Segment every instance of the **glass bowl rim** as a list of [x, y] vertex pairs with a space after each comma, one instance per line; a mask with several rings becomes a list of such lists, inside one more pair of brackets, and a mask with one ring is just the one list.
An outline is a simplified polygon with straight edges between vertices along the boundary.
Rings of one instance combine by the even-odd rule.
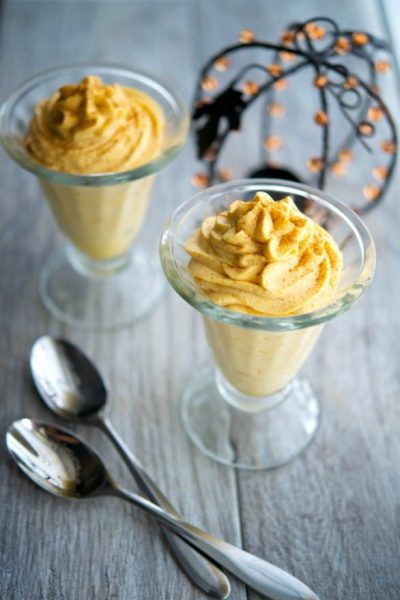
[[[176, 208], [166, 224], [160, 240], [160, 260], [167, 279], [178, 294], [193, 307], [204, 315], [225, 323], [247, 328], [270, 331], [279, 331], [299, 329], [323, 323], [348, 310], [360, 297], [372, 280], [374, 274], [376, 259], [375, 246], [371, 235], [367, 227], [357, 214], [348, 206], [323, 191], [307, 185], [276, 179], [242, 179], [216, 185], [199, 192]], [[362, 265], [356, 281], [345, 289], [342, 296], [324, 307], [311, 312], [291, 316], [275, 317], [250, 315], [222, 307], [207, 299], [198, 288], [194, 283], [189, 284], [180, 278], [180, 270], [176, 263], [172, 246], [174, 239], [174, 231], [189, 210], [198, 205], [204, 198], [243, 187], [255, 187], [259, 186], [270, 187], [270, 191], [282, 192], [287, 195], [298, 192], [329, 209], [339, 216], [351, 227], [357, 238], [362, 256]]]
[[[67, 64], [45, 70], [26, 80], [17, 87], [2, 103], [0, 107], [0, 141], [8, 154], [14, 160], [24, 169], [31, 172], [40, 177], [59, 184], [77, 186], [94, 186], [113, 185], [127, 182], [142, 178], [158, 171], [170, 162], [179, 152], [186, 141], [190, 123], [189, 111], [179, 95], [160, 79], [144, 71], [134, 69], [122, 64], [110, 63], [83, 62]], [[20, 155], [16, 142], [10, 139], [7, 129], [8, 119], [11, 111], [24, 94], [39, 84], [53, 77], [79, 70], [91, 71], [95, 74], [119, 75], [133, 78], [156, 90], [169, 102], [178, 118], [177, 132], [182, 128], [183, 134], [181, 142], [167, 149], [160, 155], [148, 162], [138, 167], [125, 171], [107, 173], [87, 174], [73, 174], [48, 168], [29, 157], [29, 154]]]

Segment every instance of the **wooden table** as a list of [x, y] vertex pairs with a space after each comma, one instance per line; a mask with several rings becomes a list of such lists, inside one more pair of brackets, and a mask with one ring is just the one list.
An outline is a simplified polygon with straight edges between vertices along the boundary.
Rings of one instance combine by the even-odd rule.
[[[303, 455], [289, 465], [271, 472], [236, 472], [212, 462], [193, 447], [182, 430], [178, 417], [178, 404], [185, 382], [207, 353], [199, 316], [169, 289], [151, 317], [132, 328], [110, 334], [87, 334], [64, 326], [44, 310], [37, 293], [37, 277], [44, 260], [61, 242], [34, 178], [13, 164], [2, 150], [0, 167], [1, 239], [0, 433], [2, 438], [10, 422], [23, 416], [51, 418], [33, 392], [26, 362], [32, 341], [44, 332], [64, 335], [82, 346], [100, 364], [112, 391], [111, 418], [163, 489], [189, 520], [283, 567], [308, 583], [325, 600], [397, 600], [400, 596], [400, 435], [399, 314], [397, 297], [400, 251], [398, 244], [399, 205], [396, 201], [400, 178], [396, 176], [383, 206], [367, 219], [377, 245], [378, 265], [375, 282], [357, 307], [328, 326], [305, 370], [323, 401], [323, 421], [315, 441]], [[231, 0], [63, 1], [14, 1], [1, 4], [0, 66], [1, 100], [23, 80], [44, 69], [64, 63], [90, 60], [125, 63], [162, 76], [190, 102], [198, 69], [211, 53], [235, 41], [240, 28], [252, 27], [260, 37], [274, 40], [287, 22], [322, 14], [336, 17], [345, 27], [366, 29], [386, 36], [378, 0], [284, 2]], [[146, 515], [115, 499], [101, 499], [91, 502], [58, 501], [34, 488], [16, 469], [3, 448], [0, 465], [0, 600], [171, 600], [204, 598], [179, 571], [159, 535], [158, 528]], [[158, 177], [150, 214], [142, 239], [155, 253], [162, 224], [173, 207], [192, 195], [193, 150], [190, 144], [179, 158]], [[132, 485], [128, 474], [105, 439], [97, 432], [77, 426], [75, 430], [96, 446], [123, 484]], [[398, 118], [398, 99], [392, 77], [388, 79], [386, 98]], [[232, 579], [234, 600], [259, 597]], [[251, 148], [239, 161], [244, 173]]]

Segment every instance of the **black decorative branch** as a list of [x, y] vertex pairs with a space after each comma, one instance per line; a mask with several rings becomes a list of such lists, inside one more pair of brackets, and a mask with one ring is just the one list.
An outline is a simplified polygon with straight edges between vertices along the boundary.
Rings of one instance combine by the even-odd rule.
[[[360, 213], [367, 213], [381, 200], [388, 187], [395, 166], [397, 155], [397, 134], [393, 119], [386, 105], [381, 98], [377, 86], [375, 55], [377, 51], [389, 52], [389, 44], [366, 32], [341, 30], [333, 20], [325, 17], [316, 17], [305, 22], [291, 24], [282, 34], [282, 43], [272, 43], [256, 40], [250, 30], [241, 33], [246, 38], [241, 43], [230, 46], [212, 56], [202, 69], [198, 83], [194, 102], [193, 123], [196, 138], [198, 158], [205, 163], [205, 173], [199, 181], [200, 185], [209, 185], [221, 179], [218, 174], [217, 165], [221, 152], [231, 132], [243, 128], [242, 118], [245, 111], [262, 95], [268, 96], [272, 89], [283, 80], [308, 67], [314, 71], [314, 84], [318, 92], [320, 108], [315, 115], [315, 121], [321, 128], [321, 150], [316, 157], [309, 159], [310, 169], [317, 173], [317, 184], [320, 189], [325, 188], [328, 170], [339, 164], [341, 153], [346, 152], [357, 142], [367, 151], [373, 152], [370, 142], [376, 133], [376, 127], [368, 116], [370, 110], [375, 111], [376, 120], [386, 121], [390, 135], [382, 143], [381, 148], [389, 158], [387, 166], [380, 166], [380, 184], [366, 186], [366, 200], [361, 207], [353, 207]], [[253, 61], [244, 66], [222, 91], [217, 90], [218, 82], [212, 73], [216, 66], [227, 69], [232, 56], [252, 48], [272, 52], [274, 62], [267, 66]], [[343, 117], [349, 125], [349, 132], [335, 150], [331, 148], [330, 102], [336, 102]], [[336, 59], [350, 54], [368, 67], [368, 81], [351, 71]], [[241, 84], [249, 72], [254, 70], [261, 71], [267, 78], [261, 85], [251, 81]], [[297, 59], [295, 64], [289, 67], [283, 66], [284, 55]], [[290, 171], [277, 169], [276, 175], [297, 179]], [[387, 61], [380, 61], [381, 70], [385, 70], [388, 65]]]

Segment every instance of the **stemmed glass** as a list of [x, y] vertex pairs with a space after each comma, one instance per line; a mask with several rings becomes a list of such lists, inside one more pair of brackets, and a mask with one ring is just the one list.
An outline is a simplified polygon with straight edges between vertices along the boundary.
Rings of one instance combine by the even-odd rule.
[[[142, 73], [115, 66], [89, 64], [64, 67], [48, 71], [26, 82], [6, 100], [0, 109], [0, 139], [7, 152], [20, 166], [36, 175], [58, 226], [67, 239], [65, 250], [60, 254], [49, 257], [40, 275], [39, 289], [43, 302], [52, 313], [71, 325], [92, 329], [111, 329], [131, 324], [150, 311], [160, 296], [163, 285], [163, 279], [156, 259], [139, 246], [133, 245], [141, 229], [146, 213], [155, 174], [167, 165], [177, 154], [186, 140], [189, 123], [188, 113], [177, 96], [157, 80]], [[24, 140], [36, 103], [49, 97], [61, 86], [78, 82], [87, 75], [98, 75], [106, 84], [115, 83], [143, 91], [156, 101], [163, 111], [165, 122], [165, 132], [160, 153], [148, 162], [128, 171], [97, 174], [79, 175], [49, 169], [35, 161], [26, 150]]]
[[[289, 462], [313, 440], [320, 420], [320, 402], [306, 379], [296, 376], [310, 353], [326, 322], [351, 308], [372, 281], [375, 265], [375, 251], [373, 242], [365, 225], [351, 209], [322, 192], [303, 185], [275, 180], [252, 179], [232, 182], [207, 189], [179, 207], [171, 217], [161, 239], [160, 252], [164, 272], [173, 288], [202, 315], [207, 339], [216, 365], [195, 369], [183, 395], [181, 413], [184, 426], [190, 438], [204, 453], [223, 464], [248, 469], [272, 468]], [[235, 199], [250, 200], [257, 191], [268, 192], [275, 200], [289, 195], [301, 209], [328, 229], [343, 252], [343, 270], [338, 288], [328, 305], [307, 314], [282, 317], [264, 317], [245, 314], [224, 308], [211, 302], [194, 282], [188, 270], [189, 257], [185, 249], [185, 243], [206, 217], [224, 211]]]

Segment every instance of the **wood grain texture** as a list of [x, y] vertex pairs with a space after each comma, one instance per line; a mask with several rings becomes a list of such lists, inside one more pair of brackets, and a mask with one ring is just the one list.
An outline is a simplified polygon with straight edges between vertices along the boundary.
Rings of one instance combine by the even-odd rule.
[[[35, 338], [45, 332], [60, 333], [80, 344], [99, 364], [111, 388], [111, 416], [115, 426], [140, 457], [165, 492], [188, 519], [294, 573], [315, 589], [323, 600], [397, 600], [400, 596], [400, 523], [399, 360], [400, 321], [397, 308], [399, 265], [397, 175], [383, 207], [368, 219], [378, 250], [378, 268], [375, 283], [354, 310], [329, 325], [305, 369], [323, 402], [323, 421], [316, 440], [300, 459], [274, 472], [236, 473], [205, 458], [189, 443], [178, 421], [178, 401], [186, 380], [207, 354], [199, 317], [169, 290], [152, 316], [131, 329], [111, 334], [85, 334], [60, 324], [43, 309], [37, 294], [37, 276], [46, 258], [61, 242], [33, 177], [16, 167], [1, 150], [0, 173], [0, 309], [0, 438], [11, 421], [24, 415], [53, 419], [41, 406], [32, 389], [27, 370], [28, 351]], [[266, 0], [225, 0], [76, 2], [72, 1], [13, 1], [2, 3], [0, 39], [0, 101], [22, 80], [41, 70], [64, 63], [89, 60], [119, 62], [148, 71], [166, 80], [190, 102], [198, 69], [211, 52], [235, 40], [241, 27], [252, 27], [261, 37], [274, 38], [285, 23], [317, 14], [330, 14], [347, 26], [383, 32], [374, 0], [281, 2]], [[160, 600], [204, 598], [180, 573], [161, 540], [156, 526], [141, 512], [112, 498], [91, 503], [58, 501], [37, 490], [19, 474], [2, 449], [0, 467], [0, 600]], [[142, 241], [156, 253], [160, 230], [168, 213], [191, 194], [190, 177], [194, 169], [193, 148], [189, 145], [178, 159], [159, 175]], [[98, 432], [76, 426], [78, 432], [97, 447], [121, 482], [133, 487], [128, 474], [105, 439]], [[259, 141], [256, 126], [229, 158], [240, 176], [258, 160]], [[258, 597], [233, 580], [233, 600]], [[296, 161], [303, 146], [303, 132], [289, 149], [290, 160]], [[392, 108], [399, 105], [393, 81], [389, 79], [387, 100]], [[353, 182], [332, 184], [338, 195], [352, 194]]]

